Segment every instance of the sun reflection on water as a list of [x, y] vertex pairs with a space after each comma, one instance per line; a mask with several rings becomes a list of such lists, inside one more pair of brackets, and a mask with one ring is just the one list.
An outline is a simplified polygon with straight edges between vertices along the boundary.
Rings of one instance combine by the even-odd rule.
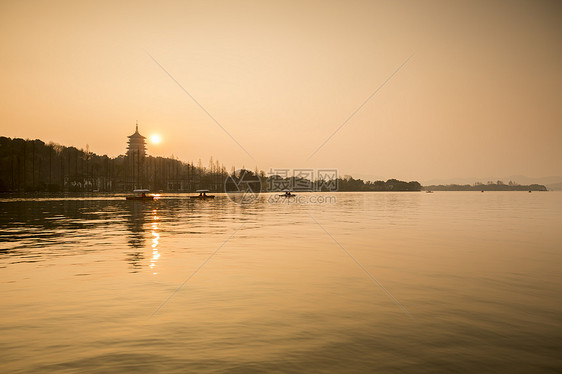
[[151, 232], [152, 234], [152, 256], [150, 260], [150, 264], [149, 267], [154, 275], [158, 274], [155, 269], [159, 258], [160, 258], [160, 254], [158, 250], [158, 246], [160, 237], [159, 231], [160, 221], [160, 217], [156, 214], [158, 213], [155, 208], [152, 212]]

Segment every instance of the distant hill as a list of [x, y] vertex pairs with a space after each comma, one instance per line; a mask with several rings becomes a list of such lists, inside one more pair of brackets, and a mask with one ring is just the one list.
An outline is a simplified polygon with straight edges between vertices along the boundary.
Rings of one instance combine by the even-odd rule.
[[462, 185], [458, 184], [440, 185], [429, 185], [423, 187], [424, 190], [437, 191], [547, 191], [546, 186], [538, 184], [522, 185], [511, 182], [509, 184], [505, 184], [500, 181], [495, 182], [497, 183], [490, 183], [484, 184], [480, 183], [476, 183], [472, 185], [468, 184]]
[[560, 183], [547, 184], [547, 188], [550, 190], [557, 191], [562, 191], [562, 182]]
[[451, 185], [455, 184], [460, 185], [464, 185], [478, 183], [486, 184], [490, 181], [494, 183], [501, 181], [508, 185], [510, 181], [515, 184], [526, 185], [539, 184], [544, 185], [549, 189], [554, 189], [553, 186], [562, 184], [562, 176], [531, 177], [520, 175], [512, 175], [510, 176], [503, 176], [471, 177], [449, 178], [422, 180], [422, 185]]

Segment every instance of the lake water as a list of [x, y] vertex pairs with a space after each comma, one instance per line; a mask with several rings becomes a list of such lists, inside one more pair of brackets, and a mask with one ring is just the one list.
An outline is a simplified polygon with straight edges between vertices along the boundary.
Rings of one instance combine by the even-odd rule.
[[153, 202], [126, 201], [120, 196], [0, 199], [0, 372], [54, 372], [59, 373], [120, 372], [311, 372], [420, 372], [558, 372], [562, 371], [562, 192], [438, 192], [427, 193], [338, 193], [321, 204], [306, 193], [304, 203], [272, 203], [265, 194], [255, 203], [239, 206], [220, 193], [214, 201], [195, 201], [184, 195], [167, 196]]

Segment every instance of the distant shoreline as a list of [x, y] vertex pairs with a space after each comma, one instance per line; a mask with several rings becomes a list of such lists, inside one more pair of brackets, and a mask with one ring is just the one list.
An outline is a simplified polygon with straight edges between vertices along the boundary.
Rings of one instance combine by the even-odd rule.
[[[540, 184], [521, 185], [513, 181], [506, 183], [500, 181], [487, 183], [436, 185], [423, 186], [417, 181], [404, 181], [392, 178], [387, 180], [366, 181], [348, 176], [338, 178], [337, 171], [327, 176], [327, 180], [312, 180], [302, 177], [272, 174], [267, 177], [264, 171], [240, 169], [237, 176], [234, 172], [229, 173], [224, 165], [211, 159], [208, 167], [202, 166], [201, 160], [196, 165], [171, 158], [126, 154], [111, 158], [105, 155], [101, 156], [87, 150], [63, 146], [51, 143], [47, 144], [40, 140], [0, 137], [0, 193], [70, 193], [91, 193], [98, 192], [120, 193], [129, 192], [141, 187], [168, 193], [193, 192], [199, 189], [207, 189], [213, 192], [223, 192], [228, 185], [230, 191], [236, 191], [238, 187], [234, 182], [250, 181], [257, 186], [278, 186], [268, 191], [289, 189], [295, 192], [402, 192], [425, 191], [548, 191], [547, 187]], [[299, 189], [303, 186], [309, 187], [305, 190]]]
[[435, 185], [423, 186], [422, 189], [426, 191], [495, 191], [548, 191], [546, 186], [538, 184], [525, 185], [513, 184], [505, 184], [500, 181], [497, 183], [480, 184], [468, 185], [459, 185], [455, 184], [445, 185]]

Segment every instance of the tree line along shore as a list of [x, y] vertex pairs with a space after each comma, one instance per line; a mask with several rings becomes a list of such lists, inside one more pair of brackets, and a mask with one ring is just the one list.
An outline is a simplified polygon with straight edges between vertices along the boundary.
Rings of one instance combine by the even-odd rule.
[[[208, 166], [203, 166], [200, 159], [196, 165], [192, 162], [185, 162], [173, 157], [158, 157], [146, 155], [140, 161], [133, 155], [122, 155], [111, 157], [90, 152], [89, 147], [81, 149], [35, 140], [16, 138], [0, 137], [0, 192], [129, 192], [136, 188], [147, 188], [153, 191], [172, 192], [190, 192], [200, 189], [207, 189], [214, 192], [224, 191], [227, 178], [234, 176], [234, 166], [229, 173], [224, 165], [211, 157]], [[420, 191], [423, 187], [416, 181], [408, 182], [392, 179], [385, 181], [367, 181], [348, 177], [335, 179], [331, 184], [332, 188], [319, 187], [317, 191]], [[314, 191], [317, 182], [295, 177], [282, 177], [278, 175], [266, 175], [264, 171], [241, 169], [246, 179], [260, 180], [263, 190], [268, 191], [272, 181], [281, 179], [288, 183], [280, 184], [296, 190], [290, 186], [310, 185]]]

